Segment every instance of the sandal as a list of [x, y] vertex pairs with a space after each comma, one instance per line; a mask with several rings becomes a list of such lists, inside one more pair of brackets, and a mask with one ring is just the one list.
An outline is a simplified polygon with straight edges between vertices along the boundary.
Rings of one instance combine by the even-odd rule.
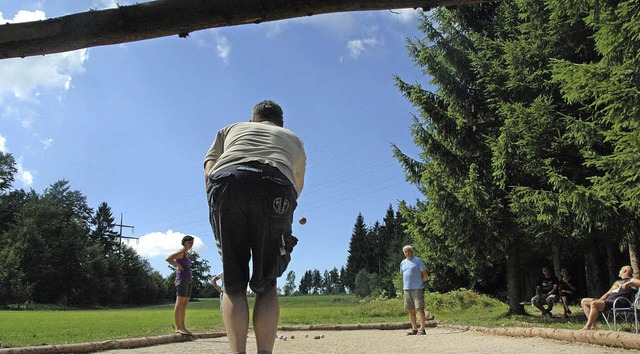
[[413, 330], [411, 331], [406, 333], [406, 335], [417, 335], [418, 333], [418, 331], [417, 330]]
[[426, 335], [426, 330], [421, 330], [417, 333], [421, 335]]

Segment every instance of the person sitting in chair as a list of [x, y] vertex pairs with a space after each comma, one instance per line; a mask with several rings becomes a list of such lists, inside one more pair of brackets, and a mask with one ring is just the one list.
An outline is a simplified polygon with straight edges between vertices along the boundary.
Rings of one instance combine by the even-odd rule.
[[620, 269], [619, 274], [620, 280], [615, 281], [609, 291], [598, 299], [592, 298], [586, 298], [582, 299], [581, 304], [584, 312], [588, 320], [582, 330], [596, 330], [596, 321], [600, 313], [606, 310], [611, 309], [615, 300], [621, 297], [632, 298], [637, 290], [634, 286], [638, 281], [634, 279], [637, 282], [632, 282], [632, 270], [631, 266], [627, 265]]

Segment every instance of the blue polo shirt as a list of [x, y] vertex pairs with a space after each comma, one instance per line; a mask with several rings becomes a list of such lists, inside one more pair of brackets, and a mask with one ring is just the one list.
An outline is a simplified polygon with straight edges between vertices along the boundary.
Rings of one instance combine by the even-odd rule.
[[400, 267], [400, 271], [403, 276], [403, 290], [423, 289], [422, 272], [424, 270], [426, 270], [426, 266], [424, 262], [418, 256], [414, 256], [410, 259], [405, 259], [401, 262]]

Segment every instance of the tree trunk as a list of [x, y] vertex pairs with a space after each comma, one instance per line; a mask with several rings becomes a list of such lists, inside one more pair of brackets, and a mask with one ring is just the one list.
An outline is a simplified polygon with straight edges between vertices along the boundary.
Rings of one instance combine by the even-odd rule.
[[638, 255], [636, 246], [637, 244], [637, 230], [636, 228], [637, 224], [634, 224], [629, 232], [629, 238], [628, 245], [630, 264], [633, 270], [634, 278], [640, 278], [640, 266], [638, 263]]
[[560, 277], [560, 271], [562, 267], [560, 256], [560, 248], [555, 243], [551, 245], [552, 249], [553, 265], [554, 269], [554, 273], [559, 279]]
[[585, 257], [585, 265], [586, 289], [586, 297], [592, 297], [599, 298], [604, 292], [602, 289], [600, 277], [600, 273], [598, 265], [601, 263], [596, 254], [595, 249], [591, 248], [586, 250]]
[[611, 242], [607, 242], [603, 240], [602, 243], [605, 247], [606, 253], [606, 258], [605, 263], [606, 263], [609, 281], [610, 284], [617, 280], [618, 273], [616, 270], [615, 254], [614, 247]]
[[273, 0], [269, 1], [251, 0], [156, 0], [133, 5], [97, 11], [89, 11], [41, 21], [8, 24], [0, 25], [0, 59], [40, 55], [70, 51], [89, 47], [116, 44], [175, 35], [184, 38], [191, 32], [205, 29], [265, 22], [309, 16], [328, 13], [406, 8], [422, 8], [426, 10], [438, 6], [449, 6], [482, 2], [487, 0], [325, 0], [321, 1], [299, 0]]
[[519, 249], [516, 242], [512, 242], [508, 245], [507, 256], [507, 274], [508, 300], [509, 310], [507, 315], [525, 315], [524, 307], [520, 305], [522, 299], [520, 279], [521, 280]]

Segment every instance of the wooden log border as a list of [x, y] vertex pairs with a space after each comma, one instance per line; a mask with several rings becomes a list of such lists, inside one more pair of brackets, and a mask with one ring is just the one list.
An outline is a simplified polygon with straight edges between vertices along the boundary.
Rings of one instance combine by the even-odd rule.
[[[576, 342], [628, 349], [640, 349], [640, 335], [634, 333], [607, 331], [609, 330], [591, 331], [543, 328], [531, 327], [527, 328], [511, 327], [485, 327], [449, 324], [445, 324], [434, 321], [427, 321], [426, 326], [430, 328], [443, 327], [467, 331], [475, 331], [493, 335], [531, 338], [536, 337], [571, 342]], [[117, 349], [125, 349], [189, 341], [197, 339], [225, 337], [227, 333], [221, 332], [202, 332], [187, 336], [173, 334], [149, 337], [118, 339], [85, 343], [34, 346], [10, 348], [0, 348], [0, 354], [49, 354], [72, 353], [86, 353]], [[292, 326], [279, 326], [279, 331], [342, 330], [394, 330], [411, 328], [410, 322], [401, 322], [397, 323], [375, 323], [353, 324]]]

